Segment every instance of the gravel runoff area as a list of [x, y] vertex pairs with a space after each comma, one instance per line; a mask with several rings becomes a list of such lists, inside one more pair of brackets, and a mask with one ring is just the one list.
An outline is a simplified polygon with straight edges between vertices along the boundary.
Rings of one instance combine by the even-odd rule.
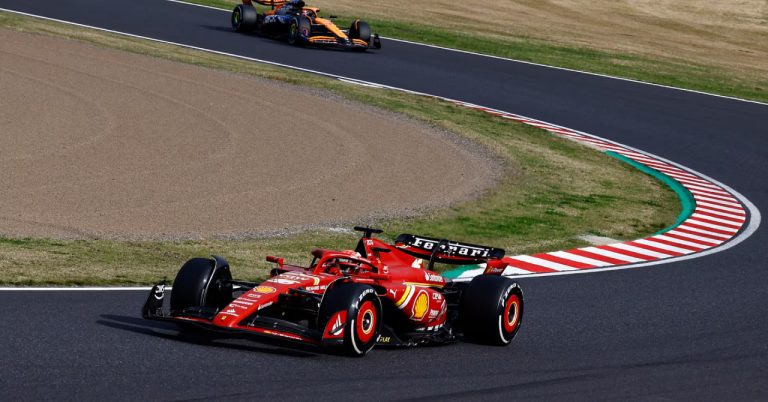
[[295, 230], [299, 228], [355, 222], [375, 217], [404, 215], [470, 198], [491, 187], [502, 170], [486, 152], [451, 135], [406, 118], [341, 99], [329, 94], [246, 76], [206, 69], [59, 39], [0, 30], [0, 235], [16, 237], [135, 239], [171, 239], [230, 238]]

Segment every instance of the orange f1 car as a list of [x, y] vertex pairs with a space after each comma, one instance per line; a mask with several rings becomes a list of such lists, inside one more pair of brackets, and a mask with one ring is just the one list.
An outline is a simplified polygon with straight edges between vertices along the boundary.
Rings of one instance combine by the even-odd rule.
[[[372, 33], [370, 27], [366, 22], [355, 19], [348, 30], [340, 29], [332, 20], [333, 16], [327, 19], [318, 16], [319, 8], [307, 7], [303, 0], [242, 0], [243, 4], [237, 5], [232, 12], [231, 21], [233, 29], [238, 32], [254, 32], [261, 35], [287, 40], [289, 44], [298, 46], [311, 45], [316, 45], [363, 51], [370, 48], [381, 49], [381, 43], [378, 34]], [[261, 13], [253, 6], [253, 1], [261, 5], [270, 6], [270, 10]]]

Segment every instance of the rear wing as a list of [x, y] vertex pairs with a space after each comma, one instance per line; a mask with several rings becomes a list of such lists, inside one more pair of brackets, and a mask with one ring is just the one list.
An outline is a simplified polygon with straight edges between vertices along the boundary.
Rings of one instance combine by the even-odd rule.
[[431, 263], [435, 262], [460, 265], [465, 264], [474, 264], [486, 262], [489, 260], [499, 260], [505, 256], [505, 250], [498, 248], [459, 242], [450, 240], [433, 238], [408, 234], [400, 234], [395, 241], [395, 246], [399, 249], [415, 257], [429, 260]]

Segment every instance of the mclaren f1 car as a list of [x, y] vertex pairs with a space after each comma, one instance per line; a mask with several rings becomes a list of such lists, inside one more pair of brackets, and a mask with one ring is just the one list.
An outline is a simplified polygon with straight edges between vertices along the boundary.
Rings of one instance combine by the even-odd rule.
[[[381, 42], [378, 34], [371, 33], [371, 28], [366, 22], [355, 19], [347, 30], [340, 29], [332, 20], [333, 16], [328, 19], [318, 16], [319, 8], [306, 7], [304, 0], [242, 0], [243, 4], [236, 5], [231, 16], [231, 23], [234, 30], [238, 32], [254, 32], [258, 34], [279, 39], [286, 39], [288, 43], [296, 46], [315, 45], [332, 47], [363, 51], [370, 48], [381, 49]], [[271, 7], [266, 12], [259, 12], [253, 5], [254, 1], [259, 4]]]
[[[496, 345], [509, 345], [520, 329], [524, 310], [523, 292], [515, 281], [501, 275], [505, 268], [502, 249], [401, 233], [392, 245], [372, 236], [382, 230], [356, 227], [363, 234], [354, 250], [334, 251], [315, 248], [309, 266], [290, 265], [281, 258], [268, 255], [267, 260], [275, 264], [268, 279], [261, 283], [233, 280], [228, 262], [220, 257], [190, 259], [179, 269], [170, 292], [170, 308], [162, 307], [166, 295], [164, 282], [155, 284], [142, 309], [143, 318], [174, 322], [183, 330], [206, 330], [220, 334], [243, 334], [305, 344], [354, 356], [363, 356], [375, 346], [408, 346], [450, 343], [460, 340]], [[467, 282], [450, 281], [433, 270], [435, 263], [452, 264], [487, 264], [484, 273]]]

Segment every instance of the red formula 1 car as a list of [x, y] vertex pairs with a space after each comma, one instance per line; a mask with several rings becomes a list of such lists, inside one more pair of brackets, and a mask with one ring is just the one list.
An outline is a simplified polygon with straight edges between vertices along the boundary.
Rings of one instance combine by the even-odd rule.
[[[372, 33], [370, 26], [364, 21], [355, 19], [347, 30], [342, 29], [333, 22], [333, 15], [328, 19], [319, 17], [319, 8], [306, 7], [303, 0], [243, 0], [243, 4], [236, 5], [231, 15], [231, 23], [234, 30], [243, 33], [254, 32], [260, 35], [286, 40], [289, 44], [298, 46], [313, 45], [361, 51], [372, 48], [381, 49], [381, 42], [378, 34]], [[253, 2], [271, 7], [271, 9], [261, 13], [253, 6]]]
[[[245, 334], [291, 341], [341, 351], [348, 355], [363, 356], [376, 345], [407, 346], [429, 343], [448, 343], [463, 339], [486, 344], [505, 345], [510, 343], [520, 328], [523, 315], [523, 292], [513, 280], [500, 276], [506, 266], [501, 260], [505, 250], [407, 234], [397, 236], [394, 246], [371, 236], [382, 230], [356, 227], [363, 234], [355, 250], [337, 251], [318, 249], [312, 251], [313, 258], [308, 267], [287, 264], [280, 258], [269, 256], [267, 260], [276, 264], [269, 279], [261, 283], [232, 280], [229, 264], [221, 257], [191, 259], [182, 266], [173, 282], [169, 312], [163, 310], [164, 283], [154, 285], [142, 310], [143, 318], [176, 322], [182, 330], [203, 329], [224, 333]], [[487, 263], [484, 273], [467, 282], [453, 282], [432, 271], [435, 262], [454, 264]]]

